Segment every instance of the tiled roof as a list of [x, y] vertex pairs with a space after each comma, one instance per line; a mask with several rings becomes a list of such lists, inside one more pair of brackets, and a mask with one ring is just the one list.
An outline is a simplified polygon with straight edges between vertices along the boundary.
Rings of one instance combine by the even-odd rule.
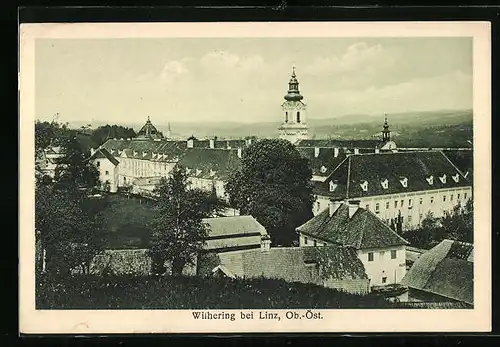
[[353, 149], [356, 148], [373, 148], [378, 147], [381, 143], [381, 141], [376, 139], [374, 140], [367, 139], [365, 140], [362, 139], [358, 140], [340, 140], [330, 139], [332, 140], [324, 139], [308, 139], [306, 140], [301, 140], [295, 145], [298, 147], [327, 147], [334, 148], [332, 147]]
[[96, 151], [91, 157], [91, 158], [96, 159], [101, 158], [105, 158], [109, 160], [115, 166], [119, 164], [119, 162], [109, 151], [104, 148], [101, 148], [97, 150]]
[[102, 147], [107, 149], [114, 157], [125, 156], [129, 158], [133, 158], [145, 160], [162, 161], [177, 161], [182, 156], [186, 149], [186, 141], [172, 141], [166, 140], [156, 141], [145, 139], [110, 139], [104, 143]]
[[473, 150], [443, 150], [443, 152], [458, 169], [464, 174], [468, 173], [468, 177], [472, 182], [473, 166]]
[[[345, 161], [322, 183], [315, 186], [316, 194], [339, 198], [348, 198], [400, 193], [458, 187], [469, 186], [471, 183], [441, 151], [414, 151], [412, 152], [395, 152], [388, 153], [349, 155]], [[333, 192], [330, 191], [330, 181], [337, 185]]]
[[418, 258], [402, 280], [401, 284], [408, 287], [435, 294], [448, 298], [464, 302], [469, 304], [473, 304], [473, 244], [449, 240], [446, 239], [428, 251], [424, 253]]
[[[289, 282], [298, 282], [309, 283], [320, 282], [319, 276], [312, 275], [312, 270], [317, 263], [321, 271], [327, 271], [331, 278], [339, 280], [362, 279], [366, 279], [366, 273], [363, 265], [357, 256], [354, 250], [348, 248], [332, 246], [333, 247], [307, 247], [281, 248], [271, 248], [267, 251], [263, 251], [259, 249], [219, 253], [218, 257], [221, 264], [237, 277], [246, 278], [252, 278], [261, 277], [278, 279], [282, 279]], [[329, 259], [327, 264], [323, 263], [320, 259]]]
[[[344, 149], [340, 149], [337, 157], [335, 157], [335, 152], [334, 148], [319, 148], [319, 153], [314, 148], [308, 147], [299, 147], [298, 150], [301, 155], [309, 160], [311, 168], [313, 172], [313, 176], [317, 176], [326, 177], [330, 175], [333, 171], [346, 157], [346, 153]], [[315, 154], [318, 153], [317, 157]]]
[[[220, 217], [203, 219], [203, 222], [206, 223], [209, 229], [209, 238], [215, 237], [248, 234], [258, 233], [263, 236], [268, 234], [265, 229], [253, 216], [245, 215], [238, 216]], [[260, 236], [259, 241], [260, 243]]]
[[226, 178], [230, 171], [238, 167], [241, 162], [236, 150], [218, 149], [194, 148], [188, 148], [177, 164], [189, 170], [189, 176], [198, 178], [224, 180]]
[[349, 216], [349, 208], [347, 204], [342, 204], [330, 217], [329, 212], [329, 207], [302, 225], [297, 228], [299, 232], [319, 239], [328, 242], [345, 246], [350, 246], [358, 249], [381, 248], [408, 244], [408, 242], [402, 238], [370, 211], [359, 207], [350, 219]]

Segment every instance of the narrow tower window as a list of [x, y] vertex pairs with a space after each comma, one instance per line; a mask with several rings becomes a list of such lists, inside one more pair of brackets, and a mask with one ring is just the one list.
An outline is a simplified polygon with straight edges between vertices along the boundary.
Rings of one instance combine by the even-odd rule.
[[285, 112], [285, 123], [288, 123], [288, 112]]
[[301, 122], [300, 115], [300, 111], [298, 111], [297, 114], [297, 123], [300, 123]]

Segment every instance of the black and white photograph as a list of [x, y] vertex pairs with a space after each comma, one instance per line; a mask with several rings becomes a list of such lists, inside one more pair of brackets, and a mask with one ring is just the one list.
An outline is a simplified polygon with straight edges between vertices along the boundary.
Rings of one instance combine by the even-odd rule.
[[491, 229], [490, 224], [490, 27], [483, 23], [373, 23], [284, 23], [42, 24], [21, 26], [20, 114], [21, 134], [21, 199], [20, 260], [21, 328], [28, 332], [111, 332], [418, 331], [485, 331], [489, 330]]

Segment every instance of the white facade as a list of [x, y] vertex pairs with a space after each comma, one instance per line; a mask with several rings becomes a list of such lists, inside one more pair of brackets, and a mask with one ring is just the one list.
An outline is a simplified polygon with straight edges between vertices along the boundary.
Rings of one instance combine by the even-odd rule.
[[109, 183], [110, 192], [116, 192], [118, 185], [119, 164], [117, 165], [113, 164], [109, 159], [105, 158], [97, 158], [93, 160], [99, 172], [99, 178], [103, 187], [108, 183]]
[[[360, 201], [360, 207], [367, 209], [373, 212], [383, 221], [388, 221], [397, 217], [400, 212], [403, 219], [403, 230], [413, 229], [419, 226], [422, 220], [426, 217], [427, 213], [432, 212], [435, 217], [442, 217], [445, 211], [451, 211], [459, 202], [463, 204], [472, 197], [472, 186], [461, 187], [445, 189], [440, 189], [374, 196], [370, 197], [360, 197], [355, 199]], [[330, 198], [323, 196], [317, 196], [316, 200], [313, 206], [313, 214], [316, 215], [329, 206]]]
[[120, 166], [118, 178], [118, 186], [126, 186], [132, 183], [136, 178], [151, 177], [166, 177], [172, 170], [176, 163], [174, 162], [165, 162], [145, 160], [134, 158], [128, 158], [125, 156], [116, 157], [120, 162]]
[[283, 116], [282, 123], [278, 129], [279, 131], [279, 138], [285, 139], [293, 143], [295, 143], [300, 140], [307, 139], [308, 137], [308, 130], [306, 113], [307, 109], [306, 104], [300, 101], [286, 101], [282, 104]]
[[[370, 280], [370, 286], [379, 286], [399, 283], [406, 273], [406, 248], [404, 245], [385, 248], [367, 249], [358, 250], [357, 253], [358, 257], [364, 265], [366, 274]], [[328, 242], [311, 237], [306, 235], [300, 234], [299, 239], [299, 243], [300, 247], [317, 246], [328, 246]]]

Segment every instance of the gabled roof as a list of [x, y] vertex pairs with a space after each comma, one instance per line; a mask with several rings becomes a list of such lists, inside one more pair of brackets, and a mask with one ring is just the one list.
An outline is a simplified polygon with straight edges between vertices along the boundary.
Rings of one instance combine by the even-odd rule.
[[105, 158], [109, 160], [115, 166], [119, 164], [119, 162], [109, 151], [104, 148], [100, 148], [96, 150], [96, 151], [91, 157], [91, 159], [94, 159]]
[[206, 218], [202, 220], [209, 228], [209, 233], [208, 238], [211, 238], [225, 236], [229, 237], [233, 235], [258, 234], [261, 236], [268, 235], [265, 229], [253, 216], [247, 215], [242, 215], [238, 216], [219, 217], [211, 218]]
[[313, 172], [313, 176], [328, 177], [334, 170], [346, 157], [346, 152], [344, 149], [340, 149], [337, 157], [335, 157], [335, 152], [334, 148], [319, 148], [318, 156], [315, 155], [316, 151], [315, 148], [309, 147], [299, 147], [298, 150], [302, 157], [306, 158], [309, 160], [311, 168]]
[[473, 244], [445, 239], [440, 243], [428, 251], [424, 253], [418, 258], [402, 280], [401, 284], [405, 286], [438, 295], [470, 304], [473, 304], [473, 288], [474, 284], [473, 275]]
[[144, 160], [148, 160], [164, 162], [176, 162], [185, 152], [187, 146], [185, 141], [173, 141], [162, 139], [161, 141], [132, 139], [109, 139], [101, 146], [107, 149], [114, 157], [126, 156], [128, 158], [134, 158]]
[[[364, 154], [350, 154], [342, 164], [338, 166], [324, 182], [315, 186], [316, 194], [339, 198], [350, 198], [420, 191], [469, 186], [471, 183], [441, 151], [413, 151], [411, 152], [399, 152]], [[330, 181], [338, 185], [332, 193], [329, 188]], [[367, 191], [363, 190], [361, 185], [367, 181]], [[447, 175], [444, 184], [439, 178]], [[387, 188], [383, 187], [382, 182], [387, 180]], [[451, 177], [458, 175], [458, 183]], [[432, 185], [426, 180], [432, 176]], [[401, 182], [406, 180], [406, 186]]]
[[188, 176], [192, 177], [208, 179], [224, 180], [231, 171], [239, 166], [241, 161], [236, 150], [201, 148], [188, 148], [178, 162], [177, 165], [181, 166], [190, 171], [189, 172]]
[[220, 265], [222, 265], [237, 277], [244, 278], [254, 278], [261, 277], [278, 279], [282, 279], [289, 282], [295, 282], [310, 283], [319, 282], [319, 278], [311, 277], [311, 266], [319, 265], [320, 271], [325, 271], [329, 277], [338, 280], [365, 279], [367, 278], [364, 267], [353, 249], [335, 246], [326, 246], [324, 247], [311, 247], [271, 248], [267, 251], [263, 251], [259, 249], [228, 252], [218, 254]]
[[330, 217], [329, 207], [317, 215], [304, 224], [298, 227], [297, 231], [305, 235], [308, 235], [324, 241], [344, 246], [350, 246], [356, 249], [385, 248], [393, 246], [405, 245], [409, 243], [401, 237], [387, 225], [370, 211], [359, 207], [355, 213], [349, 219], [349, 205], [343, 204]]

